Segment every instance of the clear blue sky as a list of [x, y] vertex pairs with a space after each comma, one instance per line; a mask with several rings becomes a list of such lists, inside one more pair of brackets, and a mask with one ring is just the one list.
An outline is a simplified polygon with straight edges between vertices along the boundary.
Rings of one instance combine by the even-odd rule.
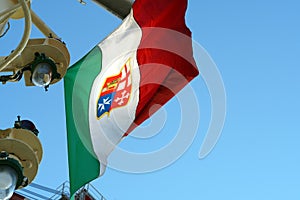
[[[209, 1], [189, 0], [186, 22], [193, 34], [193, 39], [204, 47], [217, 65], [223, 79], [227, 98], [226, 122], [219, 141], [211, 153], [201, 161], [197, 156], [210, 121], [210, 95], [201, 75], [191, 83], [201, 112], [197, 134], [192, 144], [182, 157], [168, 167], [149, 173], [136, 174], [128, 173], [109, 168], [102, 177], [92, 182], [108, 200], [157, 199], [194, 199], [217, 200], [223, 199], [238, 200], [268, 199], [277, 200], [287, 199], [292, 200], [300, 200], [300, 92], [300, 53], [300, 39], [299, 14], [300, 4], [297, 0], [277, 1], [266, 0], [262, 1], [255, 0], [250, 2], [233, 0], [227, 1]], [[22, 79], [19, 83], [9, 83], [0, 86], [1, 102], [0, 128], [4, 129], [12, 126], [18, 114], [25, 119], [31, 119], [40, 131], [39, 137], [43, 145], [44, 155], [38, 174], [34, 182], [54, 189], [68, 179], [67, 151], [63, 86], [62, 82], [50, 86], [48, 93], [37, 87], [25, 87]], [[66, 43], [71, 55], [71, 63], [75, 62], [117, 27], [121, 21], [89, 0], [85, 7], [74, 0], [69, 1], [34, 0], [32, 4], [33, 9], [62, 39]], [[174, 136], [180, 122], [180, 112], [178, 100], [173, 100], [166, 106], [161, 114], [168, 116], [161, 131], [151, 138], [143, 139], [128, 136], [120, 146], [131, 151], [144, 152], [154, 151], [168, 143]], [[3, 56], [16, 47], [23, 29], [23, 21], [11, 21], [11, 28], [7, 36], [1, 39], [0, 55]], [[34, 27], [31, 36], [33, 38], [44, 36]], [[193, 116], [189, 120], [196, 120]]]

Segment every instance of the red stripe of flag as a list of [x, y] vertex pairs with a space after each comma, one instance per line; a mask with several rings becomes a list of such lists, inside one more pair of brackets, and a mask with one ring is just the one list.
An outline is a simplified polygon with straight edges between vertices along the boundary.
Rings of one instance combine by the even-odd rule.
[[199, 74], [193, 56], [191, 33], [185, 23], [185, 14], [187, 7], [187, 0], [138, 0], [133, 5], [133, 15], [136, 21], [142, 30], [142, 38], [137, 53], [137, 61], [139, 65], [141, 74], [140, 85], [140, 92], [139, 103], [137, 108], [135, 120], [125, 135], [129, 134], [133, 129], [151, 116], [155, 112], [160, 108], [158, 106], [154, 106], [149, 114], [150, 108], [156, 104], [163, 105], [181, 90], [190, 81]]

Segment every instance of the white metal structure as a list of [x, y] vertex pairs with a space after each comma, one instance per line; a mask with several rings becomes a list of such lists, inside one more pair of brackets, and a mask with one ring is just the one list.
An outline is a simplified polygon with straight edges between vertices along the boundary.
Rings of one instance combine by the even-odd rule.
[[25, 21], [25, 27], [23, 36], [21, 41], [16, 49], [5, 59], [3, 59], [0, 65], [0, 71], [4, 70], [23, 50], [28, 42], [31, 30], [31, 17], [29, 8], [25, 0], [20, 0], [20, 3], [16, 4], [15, 5], [12, 1], [6, 0], [1, 2], [0, 7], [1, 8], [3, 8], [3, 10], [0, 14], [0, 31], [3, 32], [3, 28], [10, 17], [11, 18], [17, 11], [18, 13], [21, 6], [24, 15]]
[[[4, 28], [10, 18], [16, 19], [25, 18], [25, 26], [22, 38], [15, 50], [7, 56], [0, 57], [0, 72], [11, 72], [14, 74], [10, 75], [0, 76], [0, 82], [5, 83], [8, 81], [14, 82], [19, 81], [24, 73], [26, 86], [34, 85], [44, 87], [47, 89], [49, 85], [61, 80], [65, 74], [70, 61], [70, 56], [68, 50], [65, 45], [60, 39], [34, 12], [30, 7], [31, 0], [0, 0], [0, 35], [5, 34]], [[31, 27], [32, 22], [47, 38], [30, 39]], [[45, 64], [49, 65], [49, 69], [46, 74], [40, 70]], [[35, 81], [34, 77], [37, 77], [41, 80]], [[47, 81], [43, 78], [38, 77], [47, 77]], [[35, 74], [39, 76], [31, 76]]]

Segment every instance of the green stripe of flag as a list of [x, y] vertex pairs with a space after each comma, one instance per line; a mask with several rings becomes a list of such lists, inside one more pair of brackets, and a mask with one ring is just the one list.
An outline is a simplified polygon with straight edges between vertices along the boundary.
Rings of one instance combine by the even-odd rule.
[[100, 164], [93, 150], [88, 124], [89, 120], [89, 97], [93, 82], [101, 70], [102, 56], [100, 48], [96, 46], [95, 48], [91, 50], [88, 54], [68, 69], [68, 70], [64, 78], [65, 98], [66, 117], [67, 125], [68, 154], [69, 158], [70, 193], [73, 194], [81, 187], [85, 184], [99, 176]]

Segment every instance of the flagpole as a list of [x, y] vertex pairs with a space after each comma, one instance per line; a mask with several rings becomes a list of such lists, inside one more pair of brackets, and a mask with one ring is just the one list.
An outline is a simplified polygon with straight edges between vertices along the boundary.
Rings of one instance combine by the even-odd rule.
[[107, 0], [92, 0], [96, 3], [104, 8], [108, 11], [110, 12], [121, 19], [124, 19], [130, 12], [132, 4], [132, 0], [113, 0], [115, 1]]

